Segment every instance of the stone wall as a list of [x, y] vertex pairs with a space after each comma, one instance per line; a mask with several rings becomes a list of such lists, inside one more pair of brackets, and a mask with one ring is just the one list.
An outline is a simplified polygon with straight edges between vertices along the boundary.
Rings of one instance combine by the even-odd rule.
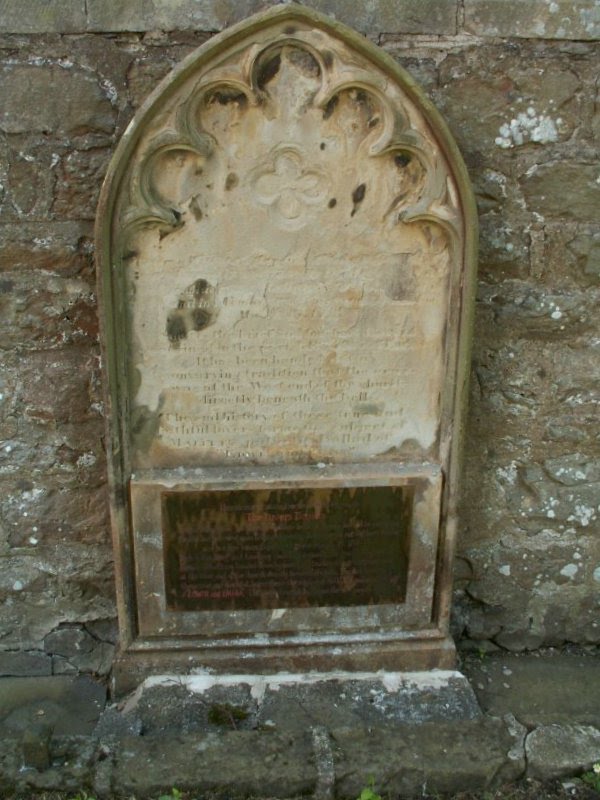
[[[445, 116], [463, 152], [477, 192], [481, 223], [480, 279], [457, 574], [455, 633], [479, 647], [499, 646], [511, 649], [599, 641], [600, 549], [600, 440], [598, 424], [600, 258], [599, 75], [600, 2], [592, 0], [376, 0], [367, 4], [342, 0], [315, 0], [307, 5], [335, 16], [378, 42], [418, 80]], [[253, 0], [130, 0], [126, 3], [111, 0], [0, 0], [0, 345], [3, 363], [0, 379], [0, 674], [108, 673], [116, 640], [112, 556], [104, 486], [103, 422], [92, 234], [97, 195], [113, 148], [140, 102], [172, 66], [216, 31], [270, 4]]]

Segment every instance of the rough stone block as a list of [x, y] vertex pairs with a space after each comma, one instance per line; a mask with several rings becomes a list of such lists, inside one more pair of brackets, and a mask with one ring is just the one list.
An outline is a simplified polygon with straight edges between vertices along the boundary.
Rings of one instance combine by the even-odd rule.
[[109, 133], [113, 130], [116, 114], [110, 100], [108, 90], [103, 88], [97, 76], [73, 65], [69, 60], [55, 63], [4, 63], [0, 68], [0, 130], [10, 134], [38, 132], [48, 134], [75, 135], [84, 131], [93, 130]]
[[30, 353], [22, 362], [21, 379], [23, 383], [22, 412], [31, 419], [43, 422], [81, 422], [94, 417], [94, 411], [91, 406], [95, 399], [91, 385], [92, 381], [93, 371], [97, 366], [97, 357], [93, 351], [87, 348], [77, 348], [73, 347], [59, 351], [51, 356], [42, 351]]
[[0, 677], [10, 676], [21, 677], [46, 676], [52, 674], [52, 664], [51, 660], [45, 653], [37, 652], [32, 653], [24, 652], [0, 652]]
[[111, 153], [105, 149], [92, 149], [83, 151], [73, 151], [63, 159], [58, 169], [52, 210], [52, 214], [55, 218], [80, 220], [84, 219], [93, 220], [95, 216], [99, 193]]
[[53, 0], [49, 2], [45, 0], [29, 0], [25, 4], [19, 0], [0, 0], [0, 33], [43, 33], [50, 32], [63, 33], [80, 32], [86, 30], [85, 0]]
[[596, 283], [600, 282], [600, 231], [588, 231], [580, 231], [575, 237], [568, 242], [567, 247], [575, 256], [584, 279]]
[[112, 551], [109, 545], [74, 543], [68, 539], [54, 546], [41, 547], [33, 553], [20, 551], [18, 555], [0, 556], [0, 599], [4, 604], [0, 624], [0, 634], [5, 649], [40, 649], [45, 635], [65, 621], [114, 616], [115, 610]]
[[547, 780], [571, 775], [578, 772], [590, 769], [592, 765], [600, 760], [600, 730], [594, 727], [579, 725], [549, 725], [538, 727], [527, 736], [525, 746], [528, 776]]
[[36, 135], [19, 135], [10, 136], [5, 155], [7, 170], [4, 184], [5, 190], [5, 201], [0, 208], [0, 215], [3, 220], [9, 221], [17, 219], [47, 219], [52, 203], [55, 175], [55, 166], [57, 162], [51, 146]]
[[90, 282], [71, 278], [50, 277], [47, 273], [30, 272], [14, 273], [0, 281], [2, 316], [0, 320], [0, 335], [6, 348], [35, 350], [61, 348], [71, 344], [96, 344], [98, 336], [98, 323], [95, 288]]
[[463, 666], [485, 712], [499, 718], [510, 712], [530, 730], [539, 725], [576, 723], [586, 725], [597, 724], [600, 702], [600, 658], [559, 653], [530, 656], [497, 653], [483, 658], [468, 658]]
[[78, 626], [65, 626], [54, 631], [47, 635], [44, 640], [44, 648], [47, 653], [59, 655], [69, 659], [89, 652], [95, 647], [96, 642], [92, 636], [82, 628]]
[[598, 290], [573, 288], [558, 290], [528, 281], [507, 280], [500, 283], [488, 284], [480, 283], [478, 297], [480, 308], [487, 306], [492, 309], [494, 317], [499, 324], [510, 326], [512, 331], [529, 337], [542, 335], [550, 339], [564, 338], [567, 327], [570, 337], [583, 334], [596, 326], [594, 311], [597, 307], [599, 298]]
[[[275, 3], [271, 0], [266, 4], [257, 0], [225, 0], [219, 3], [211, 3], [206, 0], [186, 0], [175, 6], [167, 0], [155, 0], [151, 8], [141, 0], [125, 3], [103, 0], [88, 0], [88, 30], [109, 31], [183, 30], [187, 29], [206, 30], [219, 30]], [[332, 16], [364, 33], [373, 33], [401, 31], [408, 33], [455, 33], [457, 4], [454, 0], [409, 0], [400, 5], [392, 0], [377, 0], [368, 4], [350, 3], [339, 0], [310, 0], [305, 5]]]
[[[57, 222], [47, 223], [37, 222], [31, 223], [17, 222], [0, 224], [0, 271], [10, 272], [15, 271], [44, 270], [71, 277], [83, 271], [92, 272], [92, 247], [93, 225], [88, 222]], [[4, 277], [0, 285], [3, 292], [10, 292], [14, 285], [9, 277]]]
[[183, 791], [189, 790], [199, 794], [222, 790], [225, 785], [229, 794], [235, 795], [283, 798], [308, 794], [314, 790], [317, 778], [312, 756], [312, 744], [309, 735], [297, 737], [268, 732], [233, 731], [226, 733], [169, 738], [145, 736], [123, 740], [116, 755], [113, 790], [117, 794], [129, 795], [139, 793], [155, 795], [173, 786], [173, 776], [177, 776], [177, 788]]
[[[473, 47], [448, 55], [440, 65], [440, 86], [434, 93], [434, 99], [444, 114], [468, 162], [473, 164], [477, 181], [482, 167], [493, 165], [500, 175], [511, 175], [510, 163], [514, 153], [526, 148], [534, 153], [537, 161], [544, 160], [544, 154], [553, 144], [567, 141], [581, 122], [584, 102], [578, 94], [583, 82], [566, 53], [557, 55], [549, 61], [528, 42], [514, 45], [500, 44]], [[512, 187], [513, 182], [499, 186], [494, 194]], [[586, 106], [585, 113], [591, 114], [591, 107]]]
[[0, 683], [0, 728], [5, 735], [9, 732], [17, 735], [41, 723], [49, 726], [55, 735], [85, 735], [91, 733], [95, 726], [106, 701], [106, 689], [88, 678], [81, 677], [53, 676], [40, 678], [5, 678]]
[[521, 182], [524, 196], [529, 210], [543, 216], [557, 217], [585, 222], [597, 222], [597, 210], [600, 206], [600, 187], [597, 164], [578, 163], [570, 161], [556, 161], [556, 162], [534, 166], [524, 175]]
[[425, 788], [430, 793], [452, 793], [460, 791], [478, 791], [503, 781], [515, 780], [524, 771], [524, 755], [521, 743], [523, 733], [518, 726], [509, 726], [501, 720], [488, 718], [476, 721], [429, 722], [418, 726], [400, 725], [388, 728], [356, 728], [331, 731], [335, 749], [336, 796], [357, 798], [371, 776], [376, 776], [376, 792], [397, 796], [419, 796]]
[[465, 27], [469, 32], [486, 36], [519, 37], [547, 39], [569, 39], [588, 40], [600, 38], [600, 8], [595, 0], [556, 0], [549, 2], [540, 0], [465, 0]]
[[9, 487], [0, 502], [0, 506], [6, 527], [6, 540], [11, 547], [28, 548], [32, 554], [34, 550], [46, 546], [59, 546], [67, 542], [92, 544], [105, 543], [109, 541], [106, 491], [104, 485], [96, 488], [79, 486], [77, 480], [64, 481], [59, 475], [27, 484], [32, 488], [20, 489], [18, 485]]
[[52, 733], [52, 726], [47, 723], [36, 723], [25, 729], [22, 740], [23, 758], [23, 765], [27, 768], [31, 768], [41, 771], [48, 769], [51, 763], [50, 748], [50, 740]]

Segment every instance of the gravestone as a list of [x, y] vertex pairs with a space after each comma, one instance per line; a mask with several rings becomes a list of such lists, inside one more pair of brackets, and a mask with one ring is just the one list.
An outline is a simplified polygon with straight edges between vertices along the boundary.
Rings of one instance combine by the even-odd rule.
[[476, 240], [474, 206], [466, 171], [453, 140], [432, 105], [392, 59], [359, 35], [304, 7], [285, 4], [219, 34], [180, 64], [150, 97], [129, 126], [115, 154], [103, 190], [97, 226], [110, 454], [109, 464], [121, 640], [116, 682], [125, 686], [153, 672], [226, 671], [421, 669], [452, 666], [455, 654], [448, 627], [463, 402], [467, 373]]

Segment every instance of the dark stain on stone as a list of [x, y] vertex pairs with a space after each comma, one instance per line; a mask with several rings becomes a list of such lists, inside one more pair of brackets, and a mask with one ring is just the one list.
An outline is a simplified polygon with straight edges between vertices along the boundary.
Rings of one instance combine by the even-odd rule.
[[305, 76], [315, 78], [319, 76], [321, 72], [319, 64], [313, 56], [306, 50], [299, 48], [291, 48], [288, 52], [287, 56], [290, 63], [294, 65], [300, 72], [302, 72]]
[[327, 50], [322, 52], [322, 57], [324, 65], [328, 68], [331, 68], [333, 64], [333, 54], [329, 51]]
[[353, 208], [350, 216], [354, 216], [360, 204], [363, 200], [365, 196], [366, 192], [366, 184], [361, 182], [355, 189], [352, 194]]
[[179, 296], [176, 307], [168, 312], [166, 327], [166, 332], [172, 346], [177, 349], [181, 340], [186, 338], [191, 331], [200, 331], [212, 324], [217, 315], [215, 304], [215, 290], [205, 278], [199, 278], [183, 290]]
[[292, 35], [296, 32], [296, 28], [293, 26], [288, 26], [284, 28], [284, 33], [287, 35]]
[[187, 329], [183, 315], [176, 313], [172, 313], [167, 319], [166, 329], [169, 340], [173, 343], [177, 343], [181, 340], [187, 337]]
[[241, 722], [248, 718], [249, 714], [244, 708], [226, 703], [215, 703], [209, 708], [207, 718], [211, 724], [222, 726], [229, 726], [233, 729], [237, 729], [237, 723]]
[[209, 312], [204, 309], [198, 308], [199, 309], [194, 309], [191, 313], [193, 329], [196, 331], [199, 331], [205, 328], [210, 324], [211, 316]]
[[225, 184], [225, 191], [229, 191], [234, 188], [238, 185], [239, 181], [237, 174], [230, 172], [227, 176]]
[[0, 293], [8, 293], [12, 291], [14, 287], [14, 282], [8, 279], [0, 280]]
[[137, 256], [138, 255], [138, 251], [133, 249], [129, 249], [124, 252], [123, 257], [123, 261], [129, 260]]
[[339, 95], [334, 95], [328, 102], [324, 110], [323, 115], [323, 119], [326, 120], [330, 118], [334, 112], [337, 106], [339, 101]]
[[189, 207], [196, 221], [200, 221], [203, 217], [203, 212], [200, 206], [199, 200], [198, 196], [195, 196], [190, 203]]
[[208, 288], [208, 282], [204, 279], [198, 279], [194, 284], [194, 297], [199, 298], [205, 294]]
[[328, 203], [328, 207], [331, 209], [335, 207], [337, 203], [337, 202], [336, 198], [331, 198]]
[[353, 407], [354, 412], [361, 415], [373, 415], [378, 416], [382, 414], [384, 409], [384, 403], [360, 403]]
[[321, 150], [325, 150], [326, 146], [325, 142], [321, 142], [320, 144], [320, 148]]
[[412, 158], [410, 154], [406, 152], [400, 152], [394, 156], [394, 162], [397, 167], [402, 168], [407, 166], [411, 162]]
[[233, 103], [237, 104], [240, 108], [245, 108], [248, 101], [246, 95], [238, 90], [233, 88], [229, 89], [224, 88], [216, 91], [210, 95], [209, 102], [214, 101], [222, 105], [228, 105]]
[[181, 227], [185, 224], [182, 217], [182, 213], [176, 209], [171, 208], [170, 211], [173, 217], [173, 221], [169, 227], [164, 227], [159, 230], [159, 240], [161, 240], [167, 236], [171, 234], [176, 230]]
[[[131, 414], [131, 431], [137, 447], [144, 453], [148, 450], [160, 427], [160, 412], [162, 405], [162, 400], [156, 412], [151, 411], [146, 405], [133, 407]], [[123, 505], [125, 505], [125, 495], [123, 490]]]
[[368, 122], [368, 126], [369, 128], [373, 128], [380, 122], [379, 117], [376, 116], [371, 118]]
[[281, 54], [279, 53], [261, 66], [259, 73], [257, 82], [260, 89], [264, 89], [267, 84], [276, 76], [279, 71], [281, 64]]

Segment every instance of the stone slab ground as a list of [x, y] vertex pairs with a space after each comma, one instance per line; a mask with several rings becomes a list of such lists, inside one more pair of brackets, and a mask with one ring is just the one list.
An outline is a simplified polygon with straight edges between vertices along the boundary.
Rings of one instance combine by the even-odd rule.
[[[313, 675], [299, 684], [291, 675], [265, 679], [248, 676], [242, 683], [206, 676], [150, 680], [118, 704], [107, 703], [105, 689], [89, 680], [67, 677], [0, 680], [0, 795], [62, 791], [99, 797], [157, 797], [175, 787], [191, 796], [355, 798], [369, 785], [384, 797], [436, 797], [469, 792], [464, 797], [498, 798], [593, 797], [592, 790], [576, 783], [551, 787], [546, 781], [578, 775], [600, 760], [600, 654], [582, 652], [578, 654], [548, 652], [536, 655], [468, 656], [463, 666], [464, 676], [453, 672], [340, 676], [334, 679]], [[502, 794], [497, 787], [530, 781]]]

